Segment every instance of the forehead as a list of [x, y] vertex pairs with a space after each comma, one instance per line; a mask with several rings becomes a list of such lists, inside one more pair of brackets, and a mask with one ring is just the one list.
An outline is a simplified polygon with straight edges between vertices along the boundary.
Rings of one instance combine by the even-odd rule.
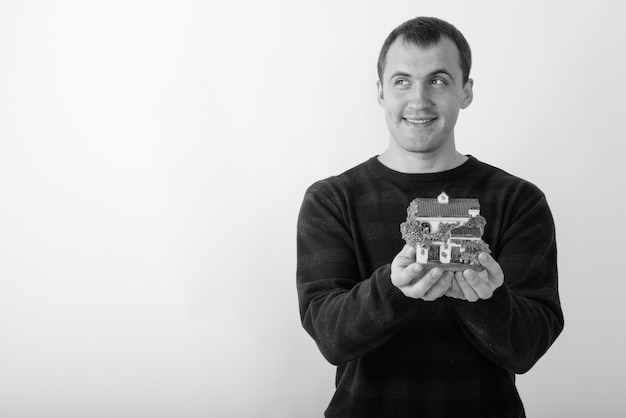
[[398, 72], [413, 74], [417, 76], [430, 74], [434, 71], [445, 70], [460, 80], [462, 74], [462, 70], [460, 66], [460, 54], [456, 46], [453, 41], [446, 37], [442, 37], [437, 43], [431, 46], [424, 48], [409, 42], [405, 42], [403, 38], [399, 38], [394, 41], [388, 50], [383, 78], [387, 79], [395, 73]]

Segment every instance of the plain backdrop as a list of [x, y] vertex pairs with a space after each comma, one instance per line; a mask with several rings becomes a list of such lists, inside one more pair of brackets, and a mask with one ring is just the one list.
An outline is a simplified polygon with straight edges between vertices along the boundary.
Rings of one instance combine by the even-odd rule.
[[295, 287], [297, 216], [305, 189], [314, 181], [339, 173], [385, 150], [389, 138], [383, 114], [376, 101], [376, 57], [385, 37], [398, 24], [417, 15], [439, 16], [459, 27], [473, 48], [474, 103], [460, 114], [456, 135], [459, 150], [536, 183], [546, 194], [555, 216], [559, 248], [560, 288], [566, 323], [564, 333], [532, 370], [517, 380], [529, 417], [618, 417], [624, 410], [626, 283], [621, 262], [624, 258], [624, 100], [626, 96], [623, 10], [618, 1], [290, 1], [286, 0], [158, 1], [4, 1], [0, 2], [0, 417], [17, 418], [320, 417], [333, 394], [334, 372], [300, 324]]

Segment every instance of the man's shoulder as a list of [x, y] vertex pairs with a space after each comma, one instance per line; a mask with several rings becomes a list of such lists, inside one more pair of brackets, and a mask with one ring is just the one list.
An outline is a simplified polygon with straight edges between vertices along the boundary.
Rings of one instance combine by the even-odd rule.
[[530, 181], [503, 169], [482, 161], [476, 160], [479, 173], [486, 178], [489, 178], [492, 182], [501, 184], [510, 187], [527, 189], [535, 192], [542, 193], [540, 189], [535, 184]]
[[475, 158], [476, 157], [470, 157], [474, 159], [476, 164], [475, 167], [480, 171], [485, 173], [486, 175], [495, 176], [513, 181], [524, 181], [520, 178], [503, 169], [496, 166]]
[[333, 193], [347, 191], [367, 182], [369, 177], [373, 175], [372, 170], [373, 160], [377, 157], [373, 157], [339, 174], [328, 177], [317, 181], [308, 188], [307, 193]]

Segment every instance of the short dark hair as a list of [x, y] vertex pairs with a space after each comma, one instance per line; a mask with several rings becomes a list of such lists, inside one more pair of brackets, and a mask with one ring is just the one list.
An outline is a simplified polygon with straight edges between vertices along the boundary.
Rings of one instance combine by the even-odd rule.
[[459, 30], [451, 24], [443, 20], [432, 17], [417, 17], [403, 23], [392, 31], [386, 39], [381, 49], [378, 60], [378, 74], [380, 82], [382, 83], [388, 50], [395, 40], [399, 38], [406, 42], [425, 48], [430, 47], [439, 42], [442, 37], [446, 37], [454, 42], [459, 52], [460, 60], [460, 65], [463, 76], [463, 85], [468, 81], [471, 67], [471, 51], [468, 42]]

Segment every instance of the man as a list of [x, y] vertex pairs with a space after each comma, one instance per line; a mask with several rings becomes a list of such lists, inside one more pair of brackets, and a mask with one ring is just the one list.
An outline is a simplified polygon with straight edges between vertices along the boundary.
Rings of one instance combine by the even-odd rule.
[[[524, 409], [515, 386], [515, 374], [526, 372], [547, 350], [562, 330], [563, 317], [558, 296], [555, 235], [553, 220], [543, 192], [530, 183], [456, 151], [454, 129], [459, 111], [472, 103], [471, 54], [465, 38], [453, 25], [435, 18], [415, 18], [394, 29], [384, 43], [379, 59], [378, 101], [383, 109], [390, 134], [387, 151], [339, 175], [316, 183], [307, 190], [298, 219], [298, 262], [297, 281], [302, 325], [315, 340], [326, 359], [337, 366], [336, 391], [326, 411], [326, 417], [524, 417]], [[489, 244], [492, 254], [481, 253], [479, 259], [484, 271], [467, 270], [455, 273], [436, 267], [429, 270], [417, 262], [415, 249], [403, 243], [398, 226], [405, 220], [407, 206], [415, 197], [434, 198], [444, 192], [451, 198], [472, 198], [480, 201], [480, 213], [487, 221], [482, 239]]]

